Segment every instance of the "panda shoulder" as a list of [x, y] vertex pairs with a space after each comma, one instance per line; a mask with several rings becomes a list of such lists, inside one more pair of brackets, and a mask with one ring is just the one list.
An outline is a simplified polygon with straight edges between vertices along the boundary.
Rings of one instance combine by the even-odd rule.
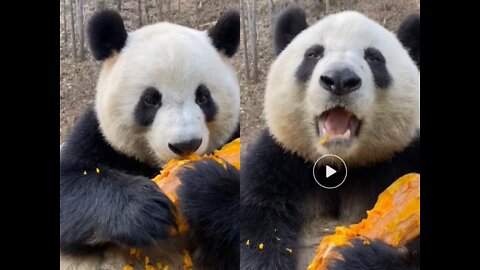
[[103, 139], [99, 130], [99, 125], [98, 120], [94, 108], [90, 106], [83, 114], [73, 127], [65, 142], [61, 148], [61, 161], [65, 162], [70, 160], [77, 159], [85, 152], [86, 154], [93, 149], [91, 149], [92, 143]]
[[[309, 169], [305, 160], [299, 156], [287, 150], [272, 136], [268, 130], [264, 130], [257, 138], [255, 142], [251, 145], [249, 147], [244, 156], [242, 156], [242, 185], [246, 182], [255, 181], [255, 185], [265, 182], [267, 184], [271, 184], [272, 179], [277, 183], [282, 183], [283, 177], [286, 182], [292, 182], [288, 179], [293, 175], [297, 177], [304, 174], [296, 174], [299, 172], [303, 172]], [[275, 177], [275, 179], [270, 178]]]

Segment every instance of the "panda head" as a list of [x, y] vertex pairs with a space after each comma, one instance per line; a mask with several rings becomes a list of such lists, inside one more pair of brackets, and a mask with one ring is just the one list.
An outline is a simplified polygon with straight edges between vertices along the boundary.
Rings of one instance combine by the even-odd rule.
[[286, 9], [278, 18], [274, 34], [275, 49], [278, 55], [270, 69], [266, 88], [264, 109], [267, 125], [274, 138], [285, 148], [313, 162], [324, 154], [334, 154], [340, 156], [350, 165], [362, 165], [386, 159], [407, 146], [417, 134], [419, 130], [419, 86], [420, 76], [418, 68], [413, 60], [420, 61], [411, 57], [418, 49], [419, 33], [412, 30], [418, 29], [419, 20], [409, 19], [410, 26], [402, 26], [402, 38], [412, 44], [417, 44], [416, 48], [408, 48], [401, 43], [398, 36], [361, 14], [353, 11], [347, 11], [327, 16], [311, 26], [307, 25], [304, 11], [296, 5]]
[[94, 57], [103, 62], [96, 88], [95, 110], [98, 118], [101, 131], [107, 142], [115, 149], [138, 160], [158, 166], [173, 158], [184, 156], [194, 153], [201, 154], [214, 150], [226, 142], [236, 129], [239, 121], [239, 85], [234, 71], [228, 60], [236, 52], [239, 42], [240, 23], [238, 13], [233, 11], [225, 13], [209, 31], [200, 31], [165, 22], [146, 26], [127, 34], [122, 18], [114, 11], [106, 10], [97, 13], [90, 19], [88, 27], [89, 44]]

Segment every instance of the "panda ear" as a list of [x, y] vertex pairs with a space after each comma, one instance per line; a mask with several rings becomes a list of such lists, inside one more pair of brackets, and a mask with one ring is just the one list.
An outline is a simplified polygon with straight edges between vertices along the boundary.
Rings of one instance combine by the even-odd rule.
[[411, 57], [416, 63], [419, 68], [420, 64], [420, 14], [412, 14], [403, 21], [397, 31], [397, 36], [400, 41], [407, 50], [408, 50]]
[[232, 10], [224, 13], [218, 20], [215, 25], [208, 30], [208, 34], [212, 41], [215, 48], [220, 52], [224, 53], [226, 56], [231, 57], [235, 54], [238, 48], [240, 40], [240, 16], [238, 11]]
[[277, 55], [302, 31], [308, 27], [306, 20], [306, 16], [304, 10], [300, 7], [296, 5], [290, 5], [280, 14], [276, 22], [274, 33], [274, 43], [275, 51]]
[[128, 35], [125, 28], [123, 21], [119, 13], [113, 10], [103, 10], [94, 14], [90, 19], [87, 28], [90, 49], [95, 59], [100, 60], [104, 60], [110, 57], [115, 52], [119, 52], [124, 47]]

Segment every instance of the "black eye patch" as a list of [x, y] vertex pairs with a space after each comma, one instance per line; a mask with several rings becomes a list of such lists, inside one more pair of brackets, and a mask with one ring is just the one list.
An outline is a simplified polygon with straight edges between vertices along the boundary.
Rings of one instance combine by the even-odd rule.
[[210, 122], [214, 120], [217, 113], [217, 107], [211, 95], [210, 90], [203, 84], [201, 84], [197, 87], [195, 95], [195, 100], [198, 105], [202, 110], [205, 116], [207, 122]]
[[158, 110], [162, 104], [162, 95], [157, 89], [153, 87], [148, 87], [143, 93], [139, 99], [137, 104], [135, 108], [134, 115], [135, 119], [140, 125], [144, 126], [148, 126], [152, 124], [156, 114]]
[[376, 86], [380, 88], [387, 88], [391, 83], [392, 79], [387, 69], [386, 64], [386, 60], [382, 53], [378, 50], [374, 48], [370, 47], [370, 48], [365, 49], [364, 58], [367, 62], [372, 72]]
[[314, 45], [305, 51], [303, 60], [302, 62], [297, 69], [296, 74], [295, 74], [298, 81], [302, 83], [306, 83], [310, 78], [315, 67], [319, 60], [323, 57], [324, 53], [324, 47], [320, 45]]

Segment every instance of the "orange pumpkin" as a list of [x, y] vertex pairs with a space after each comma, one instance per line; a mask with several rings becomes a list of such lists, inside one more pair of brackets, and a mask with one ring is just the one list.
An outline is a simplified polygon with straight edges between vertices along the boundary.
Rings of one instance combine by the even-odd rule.
[[348, 228], [344, 226], [340, 226], [336, 228], [335, 234], [324, 237], [316, 251], [316, 255], [308, 267], [308, 270], [326, 270], [331, 261], [335, 259], [342, 259], [341, 255], [335, 251], [336, 247], [348, 246], [353, 239], [361, 239], [365, 245], [369, 245], [371, 240], [379, 239], [395, 247], [398, 247], [415, 238], [419, 237], [420, 233], [420, 174], [411, 173], [404, 176], [395, 181], [393, 184], [380, 194], [378, 200], [373, 209], [367, 212], [367, 218], [362, 220], [360, 223], [351, 225]]
[[[211, 159], [224, 166], [228, 163], [238, 169], [240, 169], [240, 139], [236, 139], [225, 145], [219, 150], [217, 150], [212, 154], [200, 156], [196, 155], [191, 155], [182, 160], [176, 159], [170, 160], [163, 168], [159, 175], [152, 179], [178, 208], [178, 198], [176, 192], [181, 183], [178, 174], [185, 166], [191, 166], [191, 162], [207, 159]], [[142, 250], [134, 248], [130, 248], [130, 263], [126, 265], [123, 270], [133, 270], [134, 262], [141, 262], [143, 257], [145, 270], [163, 270], [168, 269], [169, 266], [158, 262], [155, 264], [151, 262], [148, 256], [142, 256]], [[182, 234], [188, 230], [188, 226], [181, 216], [177, 216], [177, 220], [179, 224], [178, 231], [172, 231], [170, 235], [174, 236], [178, 234]], [[183, 269], [193, 269], [192, 261], [186, 249], [183, 254]]]
[[[224, 145], [220, 150], [217, 150], [212, 154], [200, 156], [196, 155], [191, 155], [182, 160], [176, 159], [170, 160], [164, 167], [159, 175], [152, 179], [177, 207], [178, 205], [176, 190], [181, 184], [178, 174], [186, 165], [188, 167], [191, 162], [207, 159], [211, 159], [225, 166], [225, 162], [233, 166], [237, 169], [240, 169], [240, 138], [238, 138], [229, 143]], [[178, 233], [182, 233], [186, 231], [187, 227], [182, 217], [178, 217], [179, 225]]]

